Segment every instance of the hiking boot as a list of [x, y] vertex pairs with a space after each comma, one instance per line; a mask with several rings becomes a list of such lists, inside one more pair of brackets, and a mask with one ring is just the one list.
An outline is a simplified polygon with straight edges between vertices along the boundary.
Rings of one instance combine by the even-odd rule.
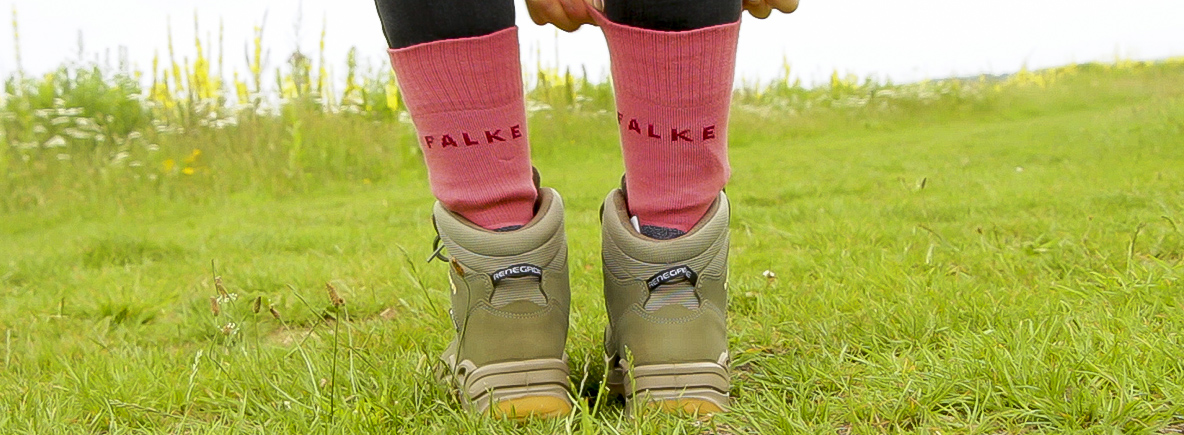
[[[442, 245], [432, 257], [450, 262], [451, 316], [457, 335], [443, 355], [440, 377], [452, 387], [465, 410], [500, 418], [519, 419], [568, 415], [571, 410], [569, 370], [564, 349], [567, 331], [570, 298], [562, 199], [553, 189], [540, 188], [535, 217], [523, 227], [509, 231], [492, 231], [482, 228], [436, 204], [433, 217]], [[446, 247], [449, 258], [439, 252]]]
[[730, 376], [728, 370], [729, 357], [726, 324], [729, 204], [726, 195], [722, 192], [701, 221], [684, 235], [668, 240], [657, 240], [642, 235], [630, 221], [624, 193], [618, 189], [610, 193], [602, 209], [602, 227], [604, 291], [609, 320], [605, 335], [606, 366], [610, 391], [625, 396], [629, 411], [635, 413], [647, 408], [667, 411], [709, 414], [724, 411], [729, 404]]

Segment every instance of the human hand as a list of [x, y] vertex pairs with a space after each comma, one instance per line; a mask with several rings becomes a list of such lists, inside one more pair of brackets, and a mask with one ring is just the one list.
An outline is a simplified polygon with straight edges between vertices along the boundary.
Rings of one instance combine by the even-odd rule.
[[[592, 9], [603, 10], [603, 0], [525, 0], [531, 19], [538, 25], [553, 24], [558, 28], [567, 32], [575, 31], [584, 24], [595, 25]], [[790, 0], [796, 3], [797, 0]]]
[[786, 14], [794, 12], [797, 8], [799, 4], [799, 0], [743, 0], [743, 9], [747, 11], [754, 17], [759, 19], [763, 19], [768, 17], [774, 9]]

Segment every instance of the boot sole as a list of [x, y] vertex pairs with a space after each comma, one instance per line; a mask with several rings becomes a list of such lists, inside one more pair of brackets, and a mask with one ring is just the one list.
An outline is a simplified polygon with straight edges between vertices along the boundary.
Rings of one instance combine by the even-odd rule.
[[653, 411], [704, 416], [726, 411], [729, 405], [730, 376], [725, 366], [711, 362], [645, 365], [634, 367], [630, 371], [625, 360], [612, 365], [612, 358], [606, 358], [606, 364], [612, 368], [608, 376], [608, 387], [610, 392], [626, 398], [626, 408], [633, 414]]
[[460, 401], [465, 409], [482, 414], [487, 413], [496, 418], [514, 420], [563, 417], [571, 413], [569, 370], [567, 363], [560, 359], [537, 359], [490, 364], [478, 368], [469, 361], [464, 361], [452, 370], [453, 375], [451, 380]]

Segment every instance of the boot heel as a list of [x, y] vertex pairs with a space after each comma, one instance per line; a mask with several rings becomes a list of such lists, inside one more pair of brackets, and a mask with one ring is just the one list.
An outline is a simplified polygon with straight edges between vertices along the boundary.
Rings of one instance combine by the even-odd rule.
[[726, 411], [730, 403], [728, 390], [730, 385], [730, 376], [726, 368], [719, 364], [707, 362], [697, 363], [659, 364], [634, 367], [630, 371], [625, 361], [619, 361], [609, 375], [608, 384], [610, 392], [624, 396], [627, 402], [627, 408], [634, 413], [652, 410], [667, 412], [682, 412], [701, 415], [711, 414]]
[[565, 361], [558, 359], [536, 359], [531, 360], [489, 364], [478, 368], [466, 361], [456, 368], [455, 377], [462, 400], [472, 411], [488, 410], [493, 417], [516, 420], [532, 418], [547, 418], [565, 416], [572, 410], [569, 394], [569, 368]]

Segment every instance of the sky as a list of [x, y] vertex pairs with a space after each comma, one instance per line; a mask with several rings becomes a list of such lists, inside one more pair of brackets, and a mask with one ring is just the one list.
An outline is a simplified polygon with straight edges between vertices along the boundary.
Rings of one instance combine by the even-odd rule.
[[[786, 61], [795, 77], [807, 84], [824, 83], [833, 72], [902, 82], [949, 77], [1015, 72], [1024, 66], [1036, 68], [1079, 62], [1124, 59], [1157, 59], [1184, 54], [1184, 0], [1000, 0], [993, 2], [957, 0], [802, 0], [799, 12], [759, 20], [744, 16], [737, 62], [738, 81], [769, 80], [779, 76]], [[368, 0], [101, 0], [0, 0], [0, 14], [5, 18], [0, 35], [0, 77], [7, 77], [17, 69], [11, 19], [16, 10], [22, 70], [30, 74], [44, 73], [67, 61], [78, 61], [80, 42], [85, 59], [117, 64], [121, 46], [134, 67], [147, 71], [156, 52], [166, 57], [170, 21], [178, 59], [194, 56], [195, 17], [201, 38], [217, 46], [218, 28], [224, 26], [225, 75], [246, 71], [245, 50], [255, 26], [264, 25], [264, 45], [270, 50], [269, 67], [279, 66], [297, 47], [307, 54], [315, 54], [322, 27], [326, 29], [326, 55], [335, 74], [344, 70], [345, 52], [357, 46], [364, 66], [386, 69], [385, 44], [373, 3]], [[593, 77], [607, 76], [608, 56], [600, 30], [587, 26], [571, 34], [532, 24], [522, 3], [517, 8], [523, 59], [528, 71], [537, 64], [584, 69]]]

